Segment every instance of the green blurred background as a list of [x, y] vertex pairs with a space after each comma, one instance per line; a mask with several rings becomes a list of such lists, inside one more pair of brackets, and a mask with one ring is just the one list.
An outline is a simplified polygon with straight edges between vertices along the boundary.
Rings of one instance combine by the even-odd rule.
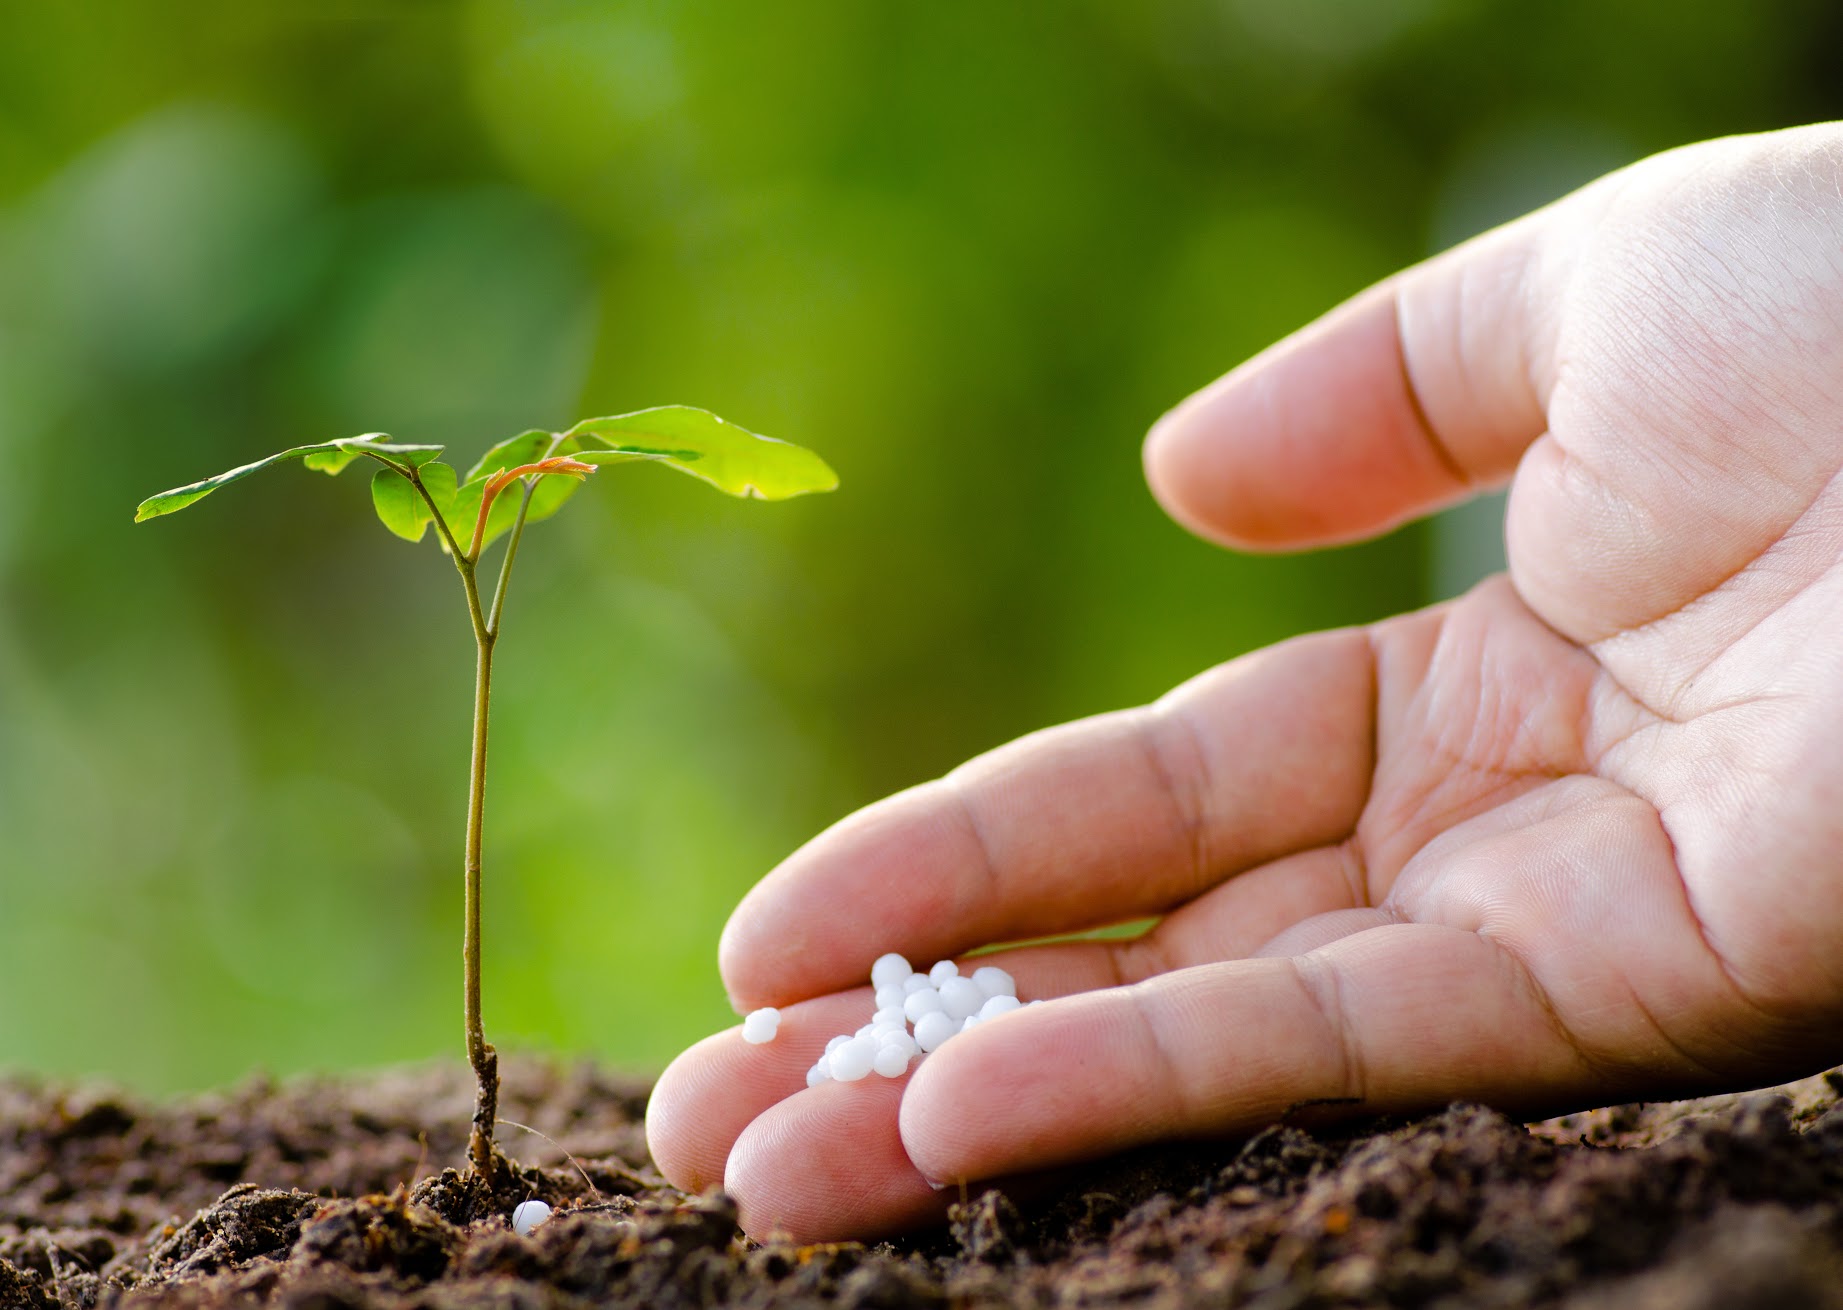
[[504, 1048], [575, 1051], [646, 1070], [729, 1017], [713, 967], [717, 933], [738, 895], [796, 844], [845, 812], [1036, 726], [1148, 699], [1209, 664], [1300, 630], [1378, 617], [1463, 588], [1499, 559], [1492, 503], [1362, 548], [1279, 560], [1229, 556], [1165, 522], [1140, 482], [1140, 434], [1182, 395], [1373, 279], [1644, 154], [1692, 139], [1838, 115], [1843, 21], [1834, 0], [1554, 0], [1066, 0], [1062, 2], [498, 3], [0, 2], [0, 1066], [175, 1090], [274, 1072], [460, 1055], [458, 871], [472, 651], [456, 578], [433, 546], [406, 547], [373, 521], [363, 479], [279, 469], [179, 518], [131, 526], [139, 498], [292, 444], [376, 429], [473, 453], [516, 430], [667, 402], [691, 402], [823, 451], [843, 475], [839, 493], [780, 505], [731, 502], [663, 469], [619, 468], [528, 537], [499, 660], [488, 856], [486, 1024]]

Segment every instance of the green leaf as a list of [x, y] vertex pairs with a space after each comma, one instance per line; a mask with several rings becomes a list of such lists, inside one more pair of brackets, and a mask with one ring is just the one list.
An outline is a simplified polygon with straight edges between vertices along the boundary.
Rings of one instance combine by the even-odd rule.
[[456, 471], [450, 465], [435, 460], [419, 466], [418, 475], [429, 496], [452, 530], [456, 529], [454, 510], [458, 487]]
[[[666, 406], [623, 415], [583, 420], [567, 431], [565, 445], [557, 452], [596, 464], [646, 459], [667, 464], [734, 495], [772, 500], [835, 489], [838, 480], [834, 471], [814, 452], [793, 444], [749, 432], [705, 410], [684, 406]], [[580, 450], [571, 449], [570, 441], [580, 442]]]
[[[412, 542], [420, 541], [435, 518], [428, 502], [433, 501], [452, 531], [456, 530], [453, 510], [457, 494], [456, 475], [452, 467], [435, 460], [422, 465], [416, 473], [429, 497], [426, 501], [408, 478], [391, 468], [380, 468], [372, 480], [373, 503], [380, 520], [396, 535]], [[444, 537], [441, 542], [445, 552], [448, 546]], [[466, 526], [471, 531], [471, 518]]]
[[409, 480], [395, 469], [381, 468], [374, 474], [371, 485], [373, 504], [379, 518], [392, 533], [410, 542], [419, 542], [425, 534], [431, 519], [428, 508]]
[[[497, 472], [535, 462], [546, 455], [552, 442], [558, 439], [556, 434], [532, 429], [500, 442], [492, 447], [479, 459], [462, 480], [463, 484], [482, 482]], [[559, 454], [568, 452], [559, 449]]]
[[379, 439], [381, 434], [366, 435], [295, 447], [206, 479], [158, 494], [143, 501], [137, 508], [135, 521], [140, 522], [185, 508], [220, 488], [282, 461], [301, 458], [308, 467], [336, 475], [357, 458], [370, 454], [401, 465], [417, 466], [434, 459], [444, 448], [437, 445], [409, 445], [391, 444]]

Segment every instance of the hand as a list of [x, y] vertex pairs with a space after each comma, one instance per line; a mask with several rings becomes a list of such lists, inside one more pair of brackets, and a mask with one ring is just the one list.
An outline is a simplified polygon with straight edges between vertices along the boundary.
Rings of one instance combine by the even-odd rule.
[[[1621, 1098], [1699, 1093], [1806, 1074], [1843, 1057], [1843, 125], [1707, 143], [1646, 161], [1380, 285], [1230, 374], [1161, 421], [1146, 444], [1147, 475], [1164, 506], [1195, 531], [1243, 548], [1295, 548], [1368, 536], [1509, 479], [1509, 571], [1456, 601], [1368, 628], [1308, 636], [1218, 667], [1154, 704], [1033, 735], [845, 820], [796, 853], [747, 896], [723, 935], [721, 969], [737, 1007], [785, 1006], [780, 1039], [751, 1048], [731, 1029], [681, 1055], [657, 1086], [649, 1136], [664, 1173], [686, 1189], [721, 1182], [740, 1199], [745, 1227], [810, 1239], [884, 1232], [939, 1215], [938, 1181], [1012, 1175], [1160, 1139], [1247, 1132], [1309, 1098], [1353, 1098], [1366, 1111], [1409, 1111], [1468, 1097], [1532, 1115]], [[1163, 917], [1144, 937], [1013, 950], [1002, 957], [1026, 996], [1059, 998], [958, 1037], [902, 1082], [802, 1084], [825, 1039], [867, 1017], [871, 959], [896, 949], [921, 966], [960, 950], [1150, 915]]]

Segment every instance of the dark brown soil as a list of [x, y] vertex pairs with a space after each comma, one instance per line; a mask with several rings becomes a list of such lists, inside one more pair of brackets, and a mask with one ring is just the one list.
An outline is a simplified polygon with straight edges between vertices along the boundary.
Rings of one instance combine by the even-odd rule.
[[[488, 1186], [437, 1166], [460, 1159], [471, 1093], [459, 1071], [401, 1073], [362, 1080], [250, 1085], [236, 1092], [155, 1107], [99, 1092], [0, 1082], [0, 1307], [275, 1305], [316, 1310], [344, 1307], [1008, 1306], [1318, 1306], [1843, 1307], [1843, 1076], [1832, 1074], [1778, 1091], [1661, 1106], [1628, 1106], [1527, 1127], [1466, 1104], [1418, 1121], [1313, 1132], [1280, 1126], [1245, 1142], [1149, 1152], [1083, 1169], [1030, 1200], [989, 1192], [961, 1204], [949, 1228], [890, 1245], [759, 1246], [742, 1239], [723, 1196], [689, 1197], [664, 1184], [648, 1162], [640, 1127], [646, 1088], [593, 1071], [524, 1065], [509, 1070], [501, 1112], [548, 1135], [578, 1159], [581, 1174], [545, 1139], [507, 1128], [501, 1138], [525, 1162]], [[558, 1212], [528, 1239], [509, 1230], [511, 1205], [535, 1195]]]

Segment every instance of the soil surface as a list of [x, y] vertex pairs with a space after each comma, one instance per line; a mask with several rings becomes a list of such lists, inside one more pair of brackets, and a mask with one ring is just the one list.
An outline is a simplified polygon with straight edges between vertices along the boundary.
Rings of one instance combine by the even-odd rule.
[[[472, 1087], [459, 1069], [397, 1073], [356, 1080], [249, 1085], [237, 1091], [155, 1106], [99, 1091], [0, 1081], [0, 1307], [427, 1307], [748, 1306], [945, 1307], [1431, 1306], [1720, 1307], [1843, 1306], [1843, 1073], [1741, 1097], [1617, 1108], [1527, 1126], [1469, 1104], [1424, 1119], [1313, 1131], [1278, 1126], [1246, 1141], [1146, 1152], [1083, 1168], [1031, 1200], [993, 1191], [965, 1199], [946, 1228], [878, 1246], [754, 1244], [741, 1237], [723, 1196], [688, 1197], [663, 1183], [647, 1158], [641, 1126], [646, 1086], [594, 1071], [525, 1064], [509, 1068], [500, 1110], [555, 1141], [505, 1127], [500, 1140], [520, 1160], [490, 1186], [440, 1166], [461, 1158]], [[510, 1230], [512, 1205], [536, 1196], [557, 1209], [529, 1238]]]

